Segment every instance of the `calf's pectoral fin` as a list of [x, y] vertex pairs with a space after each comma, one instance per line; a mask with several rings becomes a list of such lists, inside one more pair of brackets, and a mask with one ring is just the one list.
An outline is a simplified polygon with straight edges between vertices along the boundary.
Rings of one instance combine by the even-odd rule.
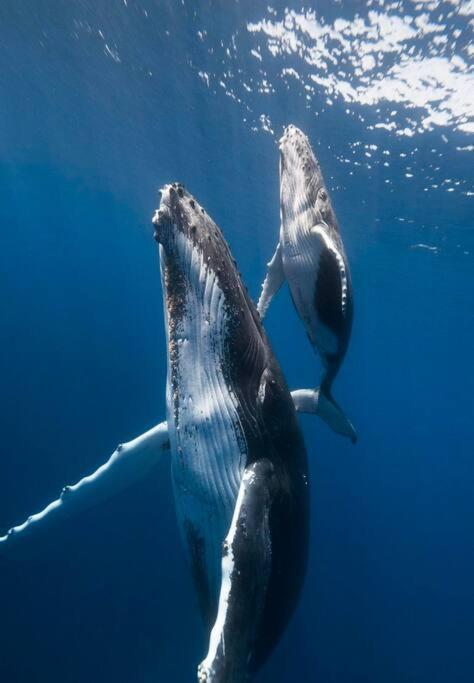
[[311, 234], [313, 238], [319, 240], [321, 244], [320, 256], [318, 268], [318, 278], [316, 283], [315, 302], [319, 317], [324, 324], [337, 334], [342, 321], [346, 317], [348, 292], [348, 275], [344, 259], [338, 247], [327, 233], [324, 225], [318, 224], [311, 228]]
[[263, 319], [274, 295], [276, 294], [282, 285], [285, 279], [285, 275], [284, 274], [280, 241], [271, 260], [267, 265], [267, 274], [262, 285], [262, 291], [257, 305], [257, 309], [263, 321]]
[[169, 450], [168, 428], [167, 423], [163, 422], [131, 441], [118, 446], [110, 458], [92, 474], [85, 477], [75, 484], [63, 488], [59, 498], [52, 502], [40, 512], [29, 517], [24, 523], [14, 527], [4, 536], [0, 536], [0, 552], [9, 551], [31, 533], [49, 528], [52, 523], [71, 516], [95, 505], [100, 502], [113, 496], [147, 474], [156, 464], [164, 452]]
[[357, 433], [354, 427], [332, 396], [319, 387], [316, 389], [303, 389], [292, 391], [291, 394], [297, 412], [304, 413], [317, 414], [334, 432], [347, 437], [355, 444], [357, 440]]
[[269, 519], [272, 500], [277, 489], [272, 464], [265, 459], [248, 466], [243, 475], [230, 529], [223, 544], [221, 585], [217, 617], [211, 633], [208, 654], [198, 668], [198, 682], [203, 683], [241, 683], [247, 679], [249, 666], [263, 611], [271, 568], [271, 545]]

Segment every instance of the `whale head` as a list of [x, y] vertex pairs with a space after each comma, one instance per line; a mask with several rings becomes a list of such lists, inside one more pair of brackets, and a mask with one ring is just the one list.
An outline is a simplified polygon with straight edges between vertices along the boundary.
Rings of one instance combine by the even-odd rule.
[[[161, 200], [159, 209], [155, 213], [152, 220], [155, 229], [154, 238], [159, 244], [163, 264], [172, 264], [186, 278], [199, 274], [195, 272], [197, 266], [201, 268], [200, 278], [211, 275], [215, 276], [223, 289], [227, 290], [230, 284], [241, 280], [236, 272], [236, 264], [220, 229], [208, 215], [205, 210], [180, 182], [164, 185], [161, 191]], [[189, 283], [191, 288], [196, 289], [196, 283]]]
[[320, 166], [307, 137], [300, 129], [291, 124], [285, 128], [282, 136], [279, 141], [280, 157], [280, 201], [282, 221], [292, 221], [300, 217], [299, 225], [309, 228], [317, 224], [325, 224], [337, 231], [337, 223], [329, 195]]
[[152, 222], [155, 227], [154, 239], [166, 249], [171, 249], [177, 230], [188, 239], [194, 239], [198, 225], [202, 228], [205, 224], [200, 215], [206, 212], [198, 205], [195, 200], [181, 183], [174, 182], [166, 185], [161, 190], [161, 200], [159, 209], [155, 211]]
[[[155, 230], [154, 237], [160, 247], [160, 257], [165, 308], [169, 315], [166, 321], [168, 331], [175, 327], [178, 321], [191, 316], [194, 320], [198, 315], [205, 318], [204, 323], [213, 327], [221, 325], [221, 333], [228, 333], [228, 324], [222, 327], [221, 320], [226, 313], [227, 322], [231, 317], [234, 324], [237, 319], [246, 330], [252, 329], [252, 334], [256, 334], [255, 325], [256, 316], [246, 290], [237, 271], [236, 263], [220, 229], [194, 197], [179, 183], [172, 183], [162, 187], [160, 206], [153, 218]], [[215, 302], [208, 299], [213, 292], [218, 292], [223, 304], [218, 312], [208, 310]], [[200, 345], [196, 352], [200, 352]]]
[[307, 182], [310, 180], [317, 190], [323, 182], [321, 171], [317, 160], [306, 135], [298, 128], [291, 123], [285, 128], [282, 136], [279, 141], [280, 157], [280, 172], [282, 176], [286, 175], [296, 177]]

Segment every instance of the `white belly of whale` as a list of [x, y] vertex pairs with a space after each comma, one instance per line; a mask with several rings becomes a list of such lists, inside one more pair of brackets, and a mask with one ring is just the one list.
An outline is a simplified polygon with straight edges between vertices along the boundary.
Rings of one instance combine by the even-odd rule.
[[283, 254], [283, 266], [294, 304], [304, 324], [311, 343], [324, 353], [333, 353], [337, 351], [339, 342], [335, 334], [320, 321], [315, 304], [315, 292], [318, 276], [321, 253], [323, 246], [321, 242], [313, 238], [308, 227], [305, 225], [305, 229], [301, 228], [299, 232], [294, 228], [288, 231], [289, 237], [283, 236], [282, 241], [284, 245]]
[[203, 542], [206, 570], [211, 590], [218, 592], [220, 579], [221, 546], [230, 525], [246, 460], [246, 445], [237, 409], [237, 399], [225, 375], [225, 352], [226, 332], [229, 322], [224, 293], [220, 287], [215, 273], [204, 264], [202, 254], [196, 249], [192, 249], [184, 237], [180, 248], [188, 251], [189, 282], [185, 296], [185, 311], [174, 331], [176, 369], [169, 368], [169, 376], [175, 371], [177, 381], [168, 383], [167, 400], [172, 462], [172, 472], [178, 518], [178, 522], [185, 538], [190, 525]]

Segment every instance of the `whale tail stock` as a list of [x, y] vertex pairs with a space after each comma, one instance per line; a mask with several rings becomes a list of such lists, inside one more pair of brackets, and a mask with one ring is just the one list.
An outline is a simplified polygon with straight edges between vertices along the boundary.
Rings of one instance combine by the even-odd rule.
[[326, 389], [322, 385], [315, 389], [301, 389], [290, 392], [297, 412], [316, 414], [335, 432], [349, 438], [354, 445], [357, 441], [357, 433], [354, 427], [332, 396], [330, 390]]

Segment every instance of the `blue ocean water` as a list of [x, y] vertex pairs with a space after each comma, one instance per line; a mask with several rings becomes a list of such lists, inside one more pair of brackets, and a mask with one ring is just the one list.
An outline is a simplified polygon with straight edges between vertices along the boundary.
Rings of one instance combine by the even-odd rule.
[[[314, 682], [333, 683], [471, 683], [474, 679], [474, 461], [473, 368], [472, 97], [472, 2], [323, 1], [304, 7], [287, 3], [176, 1], [4, 0], [0, 7], [0, 292], [0, 434], [0, 533], [40, 509], [62, 489], [100, 465], [119, 441], [130, 439], [164, 418], [166, 358], [158, 261], [150, 221], [160, 186], [175, 179], [185, 183], [224, 231], [251, 294], [256, 298], [279, 230], [278, 139], [285, 124], [295, 123], [309, 135], [330, 187], [351, 267], [355, 294], [355, 320], [350, 348], [334, 392], [357, 426], [360, 440], [354, 448], [311, 415], [301, 418], [311, 467], [312, 501], [310, 567], [298, 610], [270, 661], [255, 678], [258, 683]], [[32, 537], [24, 556], [1, 561], [0, 680], [5, 683], [183, 682], [195, 680], [195, 669], [207, 646], [175, 520], [167, 461], [149, 479], [40, 538]], [[266, 321], [267, 332], [291, 387], [317, 385], [320, 369], [285, 289], [275, 298]]]

